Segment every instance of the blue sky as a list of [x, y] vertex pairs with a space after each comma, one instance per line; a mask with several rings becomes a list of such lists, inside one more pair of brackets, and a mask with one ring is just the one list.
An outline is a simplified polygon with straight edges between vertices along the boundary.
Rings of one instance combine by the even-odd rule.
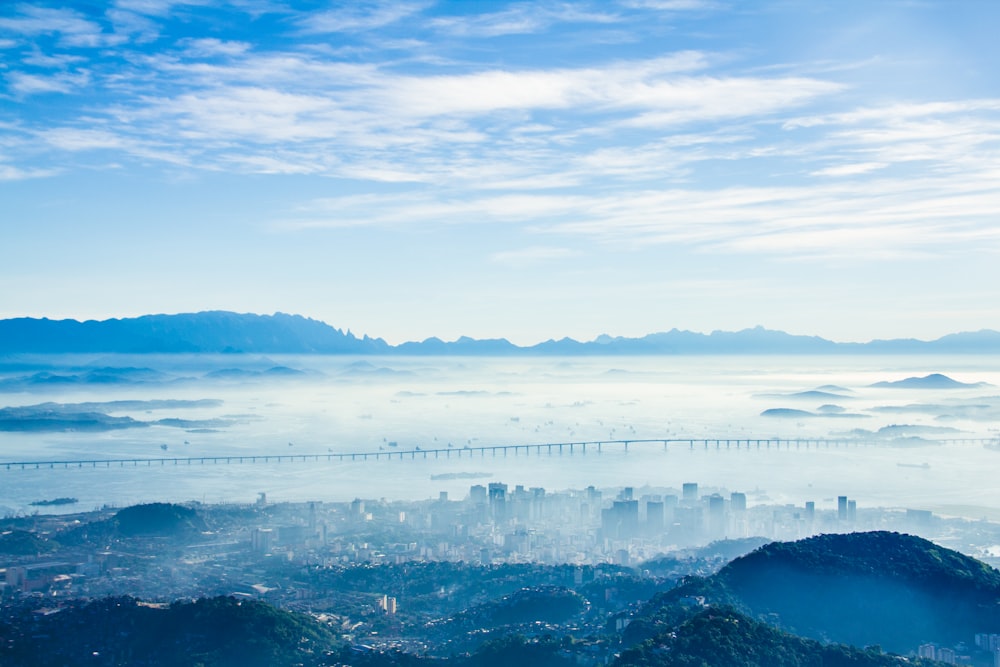
[[997, 2], [634, 0], [599, 2], [322, 2], [119, 0], [112, 2], [3, 2], [0, 14], [0, 317], [104, 318], [213, 309], [298, 313], [393, 342], [436, 336], [504, 337], [527, 344], [554, 337], [634, 336], [674, 328], [706, 331], [761, 326], [843, 340], [901, 337], [931, 338], [955, 331], [1000, 327], [1000, 49], [995, 38], [1000, 12]]

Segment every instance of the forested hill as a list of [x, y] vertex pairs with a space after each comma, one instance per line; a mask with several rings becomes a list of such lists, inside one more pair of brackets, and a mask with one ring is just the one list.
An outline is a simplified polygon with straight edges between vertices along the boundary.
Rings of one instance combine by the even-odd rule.
[[792, 543], [772, 543], [734, 560], [708, 579], [692, 579], [679, 588], [652, 601], [641, 620], [632, 631], [634, 641], [654, 634], [665, 625], [677, 625], [679, 601], [701, 595], [710, 604], [732, 605], [757, 618], [765, 618], [788, 631], [806, 637], [861, 646], [875, 645], [904, 654], [929, 641], [951, 646], [989, 628], [1000, 627], [1000, 572], [976, 560], [914, 536], [885, 532], [822, 535]]
[[40, 667], [75, 665], [140, 665], [179, 666], [186, 665], [264, 667], [329, 664], [324, 656], [340, 650], [342, 644], [328, 628], [309, 617], [277, 609], [262, 602], [223, 597], [163, 605], [150, 605], [126, 596], [72, 605], [55, 614], [34, 619], [17, 619], [11, 624], [0, 623], [0, 664]]
[[623, 652], [615, 663], [615, 667], [909, 667], [936, 664], [883, 653], [877, 648], [864, 649], [840, 644], [825, 644], [786, 633], [728, 608], [711, 608], [698, 613], [665, 636], [649, 641]]
[[392, 346], [380, 338], [359, 337], [314, 319], [280, 313], [272, 315], [242, 314], [224, 311], [210, 311], [189, 314], [149, 315], [133, 318], [83, 321], [22, 318], [0, 320], [0, 354], [41, 353], [204, 353], [470, 355], [622, 355], [719, 354], [897, 354], [1000, 353], [1000, 332], [990, 330], [953, 334], [930, 342], [912, 339], [878, 340], [865, 343], [839, 343], [815, 336], [794, 335], [761, 327], [732, 332], [717, 331], [707, 334], [674, 329], [637, 338], [601, 336], [587, 343], [570, 339], [550, 340], [530, 346], [518, 346], [502, 338], [482, 340], [465, 337], [449, 342], [434, 338]]

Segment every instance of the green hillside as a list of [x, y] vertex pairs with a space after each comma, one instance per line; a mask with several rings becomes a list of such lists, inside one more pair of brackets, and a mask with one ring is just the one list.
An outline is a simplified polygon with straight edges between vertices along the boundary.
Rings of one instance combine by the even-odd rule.
[[672, 632], [661, 635], [623, 653], [615, 663], [616, 667], [634, 666], [639, 667], [898, 667], [936, 664], [884, 654], [876, 648], [866, 650], [839, 644], [825, 644], [789, 634], [730, 609], [710, 608], [695, 615]]
[[340, 649], [336, 639], [325, 627], [310, 618], [277, 609], [264, 603], [224, 597], [172, 604], [164, 608], [144, 605], [131, 597], [105, 599], [65, 609], [60, 613], [11, 625], [0, 625], [0, 664], [44, 667], [70, 665], [238, 666], [243, 667], [324, 664], [326, 653]]
[[975, 633], [1000, 626], [1000, 572], [972, 558], [917, 537], [888, 532], [821, 535], [795, 542], [768, 544], [727, 564], [716, 574], [707, 578], [689, 577], [673, 590], [655, 596], [623, 633], [626, 644], [640, 643], [679, 625], [705, 604], [728, 606], [794, 634], [824, 641], [864, 646], [877, 644], [893, 652], [907, 654], [928, 641], [947, 645], [970, 641]]
[[769, 544], [727, 565], [715, 577], [743, 605], [756, 614], [775, 619], [783, 628], [804, 636], [850, 643], [856, 645], [878, 644], [896, 651], [912, 650], [921, 643], [933, 641], [949, 644], [968, 639], [976, 632], [1000, 622], [1000, 572], [972, 558], [917, 537], [887, 532], [822, 535], [797, 542]]

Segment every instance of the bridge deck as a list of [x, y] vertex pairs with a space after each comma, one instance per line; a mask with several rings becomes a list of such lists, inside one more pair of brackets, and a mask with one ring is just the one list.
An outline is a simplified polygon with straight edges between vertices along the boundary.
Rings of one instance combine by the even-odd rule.
[[[628, 452], [631, 445], [662, 445], [663, 449], [668, 449], [669, 445], [718, 449], [819, 448], [861, 446], [876, 446], [888, 442], [883, 440], [792, 438], [659, 438], [654, 439], [583, 441], [552, 443], [495, 445], [438, 448], [395, 449], [375, 451], [292, 454], [241, 454], [151, 458], [105, 458], [60, 460], [1, 461], [0, 468], [7, 470], [53, 468], [172, 466], [215, 464], [238, 464], [359, 461], [398, 459], [472, 457], [498, 456], [583, 454], [603, 452], [606, 447]], [[953, 438], [929, 440], [928, 444], [990, 445], [1000, 447], [1000, 438]]]

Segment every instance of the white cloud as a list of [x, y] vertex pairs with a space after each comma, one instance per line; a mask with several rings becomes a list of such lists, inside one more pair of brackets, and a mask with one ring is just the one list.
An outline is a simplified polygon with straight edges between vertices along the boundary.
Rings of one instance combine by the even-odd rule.
[[24, 4], [18, 6], [19, 15], [11, 17], [0, 17], [0, 30], [28, 36], [34, 36], [44, 34], [58, 34], [63, 45], [81, 47], [97, 47], [118, 44], [123, 40], [117, 35], [103, 32], [100, 25], [85, 18], [77, 12], [70, 9], [52, 9]]
[[711, 0], [620, 0], [620, 4], [630, 8], [639, 9], [647, 9], [663, 11], [684, 11], [714, 9], [718, 9], [722, 7], [722, 3]]
[[5, 181], [17, 181], [35, 178], [43, 178], [55, 175], [59, 171], [55, 169], [24, 169], [6, 164], [0, 163], [0, 182]]
[[185, 56], [193, 58], [202, 58], [220, 56], [232, 57], [242, 55], [252, 47], [248, 42], [222, 40], [215, 38], [185, 38], [178, 43], [184, 48]]
[[212, 0], [115, 0], [115, 7], [119, 9], [146, 15], [162, 17], [168, 15], [176, 6], [206, 6], [212, 4]]
[[[448, 195], [404, 194], [338, 198], [313, 201], [279, 226], [286, 230], [367, 225], [436, 227], [453, 224], [514, 224], [543, 238], [568, 239], [622, 248], [668, 245], [700, 252], [774, 256], [779, 258], [869, 261], [874, 259], [909, 258], [961, 252], [972, 243], [982, 252], [1000, 254], [1000, 230], [994, 223], [995, 211], [1000, 210], [1000, 196], [995, 172], [975, 175], [835, 181], [780, 187], [675, 188], [667, 190], [619, 191], [567, 194], [479, 194], [466, 190]], [[529, 248], [495, 255], [493, 260], [511, 262], [561, 258], [565, 245], [538, 244]]]
[[524, 3], [513, 5], [499, 12], [457, 16], [436, 17], [428, 22], [431, 27], [455, 37], [496, 37], [506, 35], [532, 34], [545, 30], [558, 23], [592, 23], [605, 24], [614, 23], [620, 20], [616, 15], [600, 12], [586, 11], [578, 5], [567, 3]]
[[[995, 185], [1000, 168], [1000, 99], [907, 102], [817, 113], [841, 102], [848, 85], [821, 77], [733, 73], [727, 55], [685, 50], [645, 59], [609, 60], [587, 66], [502, 67], [494, 59], [471, 64], [449, 59], [389, 60], [389, 56], [298, 45], [270, 51], [242, 35], [172, 39], [167, 51], [134, 49], [117, 61], [88, 62], [79, 72], [79, 57], [33, 52], [23, 64], [64, 70], [54, 74], [7, 72], [10, 92], [23, 97], [46, 92], [94, 92], [70, 119], [33, 130], [30, 117], [20, 130], [43, 139], [32, 151], [105, 151], [116, 164], [124, 158], [230, 172], [320, 175], [414, 190], [406, 194], [315, 202], [277, 225], [284, 229], [371, 225], [505, 224], [557, 241], [496, 254], [495, 261], [554, 259], [578, 241], [632, 247], [671, 243], [706, 252], [880, 256], [921, 252], [975, 239], [988, 248], [996, 245], [989, 217], [1000, 207]], [[455, 37], [541, 30], [560, 22], [606, 23], [618, 20], [616, 14], [586, 11], [580, 4], [515, 4], [503, 12], [437, 20], [432, 26]], [[368, 31], [423, 17], [423, 4], [374, 3], [292, 17], [285, 23], [308, 34]], [[1, 26], [22, 35], [57, 34], [87, 43], [108, 39], [98, 25], [73, 12], [22, 8]], [[174, 1], [134, 0], [117, 4], [124, 17], [164, 16]], [[669, 11], [706, 9], [711, 2], [629, 3]], [[375, 31], [365, 48], [396, 33]], [[21, 166], [6, 168], [6, 175], [28, 172]], [[143, 19], [147, 33], [158, 26]]]
[[151, 42], [158, 38], [160, 33], [160, 26], [148, 17], [141, 14], [120, 9], [109, 9], [105, 14], [111, 23], [116, 34], [129, 36], [136, 42], [141, 44]]
[[811, 175], [818, 176], [852, 176], [864, 174], [887, 167], [889, 164], [882, 162], [865, 162], [863, 163], [851, 163], [833, 166], [814, 171]]
[[57, 148], [69, 151], [78, 151], [100, 149], [119, 149], [125, 147], [127, 141], [119, 135], [108, 131], [93, 129], [58, 128], [41, 132], [40, 136], [51, 145]]
[[[318, 173], [393, 182], [463, 182], [474, 188], [503, 189], [575, 186], [598, 173], [631, 180], [684, 172], [656, 160], [668, 157], [674, 166], [704, 158], [702, 149], [683, 156], [659, 143], [590, 151], [583, 147], [597, 135], [610, 139], [652, 113], [677, 113], [677, 123], [780, 111], [782, 104], [801, 104], [806, 98], [835, 90], [836, 86], [799, 79], [720, 80], [691, 74], [707, 67], [711, 58], [699, 52], [682, 52], [648, 60], [615, 62], [602, 67], [570, 69], [490, 70], [443, 76], [400, 74], [374, 64], [328, 61], [319, 56], [283, 52], [260, 54], [245, 49], [245, 43], [204, 40], [184, 42], [193, 61], [166, 55], [137, 58], [136, 63], [154, 75], [121, 77], [113, 81], [119, 102], [103, 110], [111, 129], [144, 145], [155, 141], [158, 155], [173, 149], [184, 162], [197, 152], [203, 167], [274, 171]], [[224, 62], [204, 62], [195, 55], [230, 54]], [[746, 105], [732, 105], [729, 94], [745, 95]], [[48, 87], [66, 90], [70, 81], [52, 80]], [[42, 89], [43, 81], [25, 80], [21, 87]], [[533, 121], [536, 114], [553, 114], [546, 124]], [[97, 107], [89, 115], [100, 118]]]
[[39, 132], [38, 135], [46, 144], [64, 151], [75, 152], [100, 150], [117, 151], [136, 158], [174, 165], [190, 167], [193, 163], [186, 153], [166, 150], [152, 142], [125, 136], [107, 130], [91, 129], [58, 128]]
[[70, 73], [61, 73], [46, 75], [35, 75], [16, 71], [6, 74], [10, 89], [20, 96], [47, 93], [63, 93], [67, 94], [77, 92], [89, 83], [90, 77], [86, 72]]
[[814, 100], [818, 97], [831, 95], [843, 90], [844, 86], [833, 82], [795, 77], [776, 78], [729, 77], [725, 78], [688, 77], [659, 83], [637, 91], [644, 97], [645, 107], [650, 108], [627, 123], [636, 127], [661, 127], [701, 120], [717, 120], [726, 118], [749, 117], [788, 110]]
[[862, 123], [893, 124], [915, 118], [957, 114], [965, 114], [982, 111], [1000, 111], [1000, 99], [992, 99], [988, 98], [945, 102], [936, 101], [931, 102], [896, 104], [888, 104], [884, 106], [858, 108], [851, 111], [793, 118], [784, 122], [784, 127], [788, 129], [805, 128], [829, 125], [857, 125]]
[[21, 62], [28, 65], [45, 68], [64, 69], [74, 64], [86, 61], [85, 57], [66, 54], [51, 55], [42, 53], [36, 46], [32, 53], [22, 57]]
[[303, 15], [297, 22], [304, 33], [319, 33], [362, 32], [384, 27], [420, 12], [426, 7], [428, 3], [383, 2], [350, 3], [337, 9]]

